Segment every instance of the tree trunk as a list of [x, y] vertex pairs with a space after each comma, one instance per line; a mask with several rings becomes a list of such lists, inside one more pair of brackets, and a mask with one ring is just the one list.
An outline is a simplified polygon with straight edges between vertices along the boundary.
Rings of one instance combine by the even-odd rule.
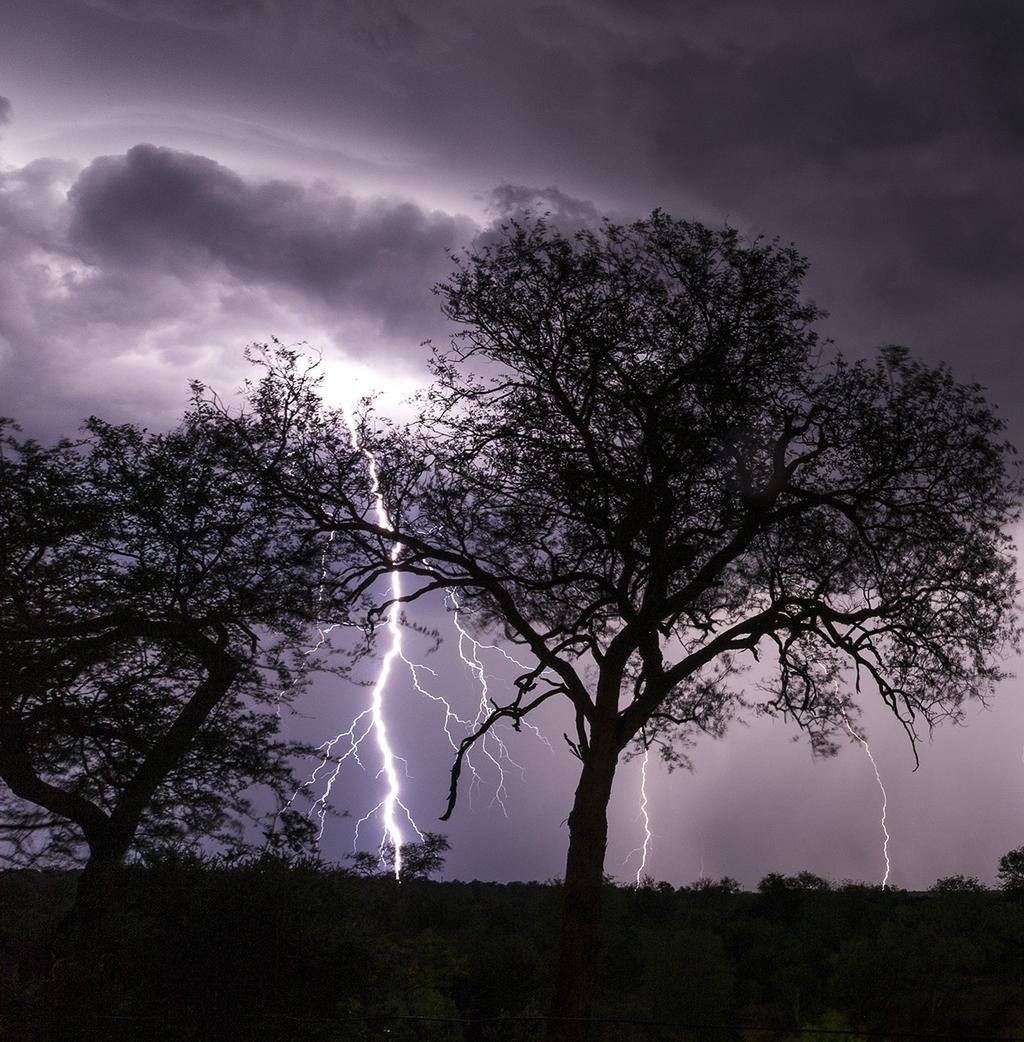
[[57, 942], [58, 948], [71, 949], [89, 948], [96, 940], [102, 919], [111, 906], [112, 895], [123, 866], [123, 861], [133, 839], [133, 833], [107, 841], [93, 844], [90, 849], [90, 855], [77, 880], [74, 902], [58, 927]]
[[593, 730], [568, 822], [570, 835], [564, 885], [558, 970], [547, 1035], [550, 1042], [587, 1042], [592, 1036], [590, 1022], [600, 947], [603, 871], [607, 837], [607, 809], [618, 756], [614, 733], [609, 727]]

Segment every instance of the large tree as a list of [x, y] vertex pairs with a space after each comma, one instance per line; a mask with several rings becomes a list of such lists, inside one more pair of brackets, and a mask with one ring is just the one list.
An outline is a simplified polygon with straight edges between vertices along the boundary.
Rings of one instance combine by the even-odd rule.
[[343, 587], [364, 590], [393, 566], [417, 578], [406, 599], [450, 588], [479, 626], [528, 649], [536, 664], [457, 753], [446, 816], [454, 807], [461, 764], [472, 743], [502, 718], [515, 725], [551, 698], [567, 700], [576, 723], [567, 743], [582, 765], [569, 819], [561, 947], [553, 1007], [553, 1036], [582, 1039], [592, 1000], [609, 798], [621, 758], [654, 742], [671, 758], [696, 729], [720, 734], [731, 717], [755, 698], [734, 680], [740, 655], [759, 656], [772, 678], [757, 705], [797, 721], [828, 752], [861, 697], [880, 696], [913, 740], [923, 724], [961, 716], [964, 700], [985, 695], [1000, 676], [997, 657], [1013, 636], [1014, 575], [1006, 531], [1018, 498], [1001, 426], [978, 386], [959, 385], [947, 369], [914, 362], [903, 348], [885, 348], [875, 362], [848, 362], [820, 343], [812, 325], [822, 313], [800, 295], [807, 262], [792, 248], [655, 214], [645, 221], [565, 236], [541, 219], [509, 224], [490, 244], [460, 259], [450, 280], [438, 287], [445, 312], [461, 329], [434, 357], [434, 377], [414, 423], [389, 428], [364, 422], [358, 436], [375, 457], [390, 521], [382, 525], [350, 475], [351, 440], [345, 415], [280, 408], [283, 401], [316, 401], [293, 355], [271, 363], [250, 414], [234, 422], [248, 458], [273, 492], [306, 517], [309, 528], [347, 532], [361, 551], [337, 565]]
[[[192, 416], [166, 435], [91, 420], [82, 438], [46, 448], [7, 431], [0, 452], [0, 620], [0, 838], [14, 863], [41, 854], [52, 863], [86, 862], [79, 884], [80, 907], [99, 906], [103, 876], [132, 850], [203, 837], [234, 844], [261, 811], [251, 798], [252, 786], [266, 786], [283, 802], [295, 792], [290, 759], [306, 747], [279, 735], [280, 715], [301, 687], [303, 670], [326, 664], [323, 654], [308, 655], [317, 588], [324, 585], [320, 549], [291, 528], [282, 513], [259, 501], [246, 477], [231, 470], [216, 432]], [[291, 841], [311, 840], [310, 826], [295, 814], [287, 819]]]

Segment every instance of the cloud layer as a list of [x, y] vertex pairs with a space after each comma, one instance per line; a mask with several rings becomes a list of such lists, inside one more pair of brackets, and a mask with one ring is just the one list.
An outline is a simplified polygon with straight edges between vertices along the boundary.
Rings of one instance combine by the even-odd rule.
[[[368, 5], [322, 0], [297, 5], [278, 0], [47, 0], [66, 15], [45, 24], [67, 60], [48, 82], [40, 79], [31, 44], [44, 31], [35, 5], [17, 0], [0, 53], [16, 84], [34, 97], [60, 89], [60, 103], [88, 129], [64, 132], [88, 166], [87, 140], [117, 138], [119, 155], [84, 172], [72, 244], [116, 267], [116, 250], [163, 257], [176, 273], [205, 253], [231, 279], [253, 280], [307, 296], [318, 323], [326, 303], [388, 333], [423, 337], [415, 277], [387, 286], [387, 227], [403, 239], [397, 269], [418, 278], [438, 244], [465, 241], [465, 226], [450, 214], [504, 185], [492, 199], [497, 211], [522, 205], [538, 185], [592, 203], [593, 211], [631, 216], [654, 208], [793, 239], [812, 260], [811, 291], [834, 316], [828, 331], [853, 354], [895, 339], [1008, 393], [1005, 369], [1015, 363], [1024, 324], [1016, 288], [1023, 276], [1024, 213], [1016, 186], [1024, 180], [1024, 8], [1013, 0], [917, 0], [839, 4], [644, 0], [626, 7], [611, 0], [556, 0], [532, 6], [446, 0], [426, 8], [406, 0]], [[249, 147], [254, 166], [275, 154], [282, 164], [331, 162], [350, 156], [339, 192], [256, 179], [235, 154]], [[132, 97], [131, 109], [158, 111], [169, 136], [194, 139], [192, 160], [130, 149], [131, 113], [110, 111], [111, 97]], [[354, 200], [386, 190], [414, 201], [404, 210], [392, 199], [373, 212]], [[149, 207], [159, 182], [171, 192], [172, 209]], [[247, 130], [243, 140], [225, 129], [228, 115]], [[221, 166], [205, 165], [197, 154], [220, 158]], [[1024, 416], [1024, 401], [1006, 403]]]
[[445, 332], [430, 286], [450, 268], [447, 252], [471, 240], [478, 228], [467, 218], [426, 210], [404, 199], [357, 199], [317, 184], [247, 180], [208, 158], [140, 144], [124, 155], [98, 158], [81, 172], [57, 161], [39, 161], [0, 178], [0, 247], [6, 262], [0, 280], [0, 334], [2, 341], [3, 408], [36, 426], [74, 423], [89, 411], [114, 411], [119, 417], [160, 422], [180, 407], [187, 377], [234, 379], [245, 342], [277, 335], [289, 340], [324, 337], [368, 364], [419, 366], [422, 340]]

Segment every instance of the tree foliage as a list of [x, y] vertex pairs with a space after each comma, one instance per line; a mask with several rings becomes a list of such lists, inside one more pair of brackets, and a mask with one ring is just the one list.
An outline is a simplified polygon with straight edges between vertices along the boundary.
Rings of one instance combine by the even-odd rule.
[[[302, 686], [299, 672], [325, 663], [308, 654], [310, 601], [320, 576], [320, 551], [289, 528], [281, 513], [255, 498], [249, 480], [226, 464], [223, 443], [192, 414], [166, 435], [90, 420], [81, 439], [45, 448], [8, 430], [0, 457], [0, 605], [3, 623], [0, 667], [0, 768], [3, 838], [14, 861], [41, 855], [52, 861], [118, 862], [127, 852], [206, 836], [230, 845], [242, 840], [244, 822], [263, 812], [252, 800], [252, 786], [265, 786], [282, 805], [295, 792], [289, 760], [306, 747], [279, 734], [280, 714]], [[296, 847], [309, 843], [311, 827], [292, 815], [284, 832]]]
[[986, 889], [976, 877], [959, 874], [938, 878], [929, 889], [929, 893], [940, 894], [979, 893]]
[[[360, 547], [338, 565], [343, 587], [364, 592], [393, 566], [419, 579], [408, 600], [451, 589], [479, 627], [525, 647], [536, 660], [455, 756], [447, 814], [454, 808], [461, 765], [472, 744], [502, 719], [515, 725], [553, 697], [568, 700], [576, 723], [568, 744], [583, 766], [570, 816], [562, 963], [555, 1013], [584, 1018], [589, 1002], [610, 794], [619, 757], [656, 742], [671, 761], [700, 730], [717, 735], [746, 706], [789, 718], [808, 731], [818, 751], [831, 752], [857, 710], [853, 692], [876, 691], [911, 737], [942, 718], [960, 719], [966, 700], [986, 696], [1000, 676], [999, 655], [1016, 639], [1014, 570], [1007, 534], [1019, 493], [999, 421], [979, 388], [890, 346], [873, 362], [852, 362], [825, 350], [812, 326], [822, 313], [800, 295], [807, 263], [793, 248], [655, 214], [643, 221], [565, 236], [542, 219], [510, 224], [477, 251], [466, 254], [437, 293], [459, 331], [433, 361], [434, 384], [422, 394], [414, 423], [382, 429], [364, 421], [357, 437], [375, 459], [390, 523], [379, 524], [352, 469], [353, 437], [343, 414], [320, 407], [293, 354], [273, 357], [248, 414], [234, 421], [239, 443], [271, 494], [295, 508], [311, 528], [343, 532]], [[734, 680], [743, 655], [764, 660], [773, 672], [759, 698]]]
[[1001, 856], [998, 864], [997, 875], [1001, 886], [1005, 891], [1024, 895], [1024, 846], [1012, 850]]
[[[421, 840], [402, 845], [399, 882], [415, 879], [425, 879], [440, 872], [444, 865], [446, 852], [451, 848], [446, 835], [432, 832], [423, 833]], [[355, 873], [365, 877], [394, 877], [395, 850], [392, 844], [386, 842], [379, 852], [359, 851], [347, 856]]]
[[[598, 710], [594, 690], [563, 664], [590, 661], [616, 678], [616, 739], [620, 747], [637, 735], [668, 737], [695, 723], [713, 726], [733, 704], [722, 682], [734, 653], [772, 643], [780, 670], [766, 708], [788, 714], [818, 735], [836, 727], [841, 706], [833, 688], [845, 664], [875, 686], [904, 724], [958, 714], [964, 699], [987, 689], [1001, 675], [993, 659], [1011, 637], [1014, 584], [1005, 531], [1018, 489], [1008, 477], [1001, 427], [977, 386], [959, 386], [947, 370], [917, 363], [901, 348], [886, 348], [876, 364], [821, 360], [812, 323], [820, 313], [797, 296], [806, 265], [796, 251], [656, 215], [650, 221], [567, 240], [543, 223], [513, 227], [497, 245], [469, 258], [441, 291], [447, 315], [464, 326], [451, 351], [440, 357], [410, 458], [430, 460], [416, 489], [416, 532], [445, 582], [468, 585], [481, 618], [529, 645], [588, 724]], [[580, 751], [589, 742], [586, 725], [575, 736]], [[470, 367], [479, 363], [491, 376], [473, 379]]]

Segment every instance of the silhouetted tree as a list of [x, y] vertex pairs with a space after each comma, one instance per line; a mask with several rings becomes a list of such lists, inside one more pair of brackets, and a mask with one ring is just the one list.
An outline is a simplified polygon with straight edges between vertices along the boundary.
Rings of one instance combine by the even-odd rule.
[[929, 889], [929, 893], [940, 894], [983, 893], [986, 889], [976, 877], [959, 874], [955, 874], [950, 876], [938, 878]]
[[764, 895], [768, 895], [799, 891], [826, 891], [832, 889], [829, 881], [808, 871], [802, 871], [794, 876], [789, 876], [779, 873], [769, 873], [758, 882], [758, 891]]
[[552, 1010], [555, 1037], [586, 1038], [597, 952], [609, 797], [620, 758], [653, 743], [672, 761], [698, 731], [718, 735], [751, 698], [730, 682], [743, 652], [775, 667], [758, 709], [796, 720], [820, 752], [832, 752], [856, 706], [840, 683], [851, 670], [856, 693], [872, 686], [913, 739], [918, 725], [961, 716], [963, 701], [986, 692], [1000, 675], [995, 658], [1013, 636], [1014, 577], [1005, 529], [1015, 512], [1017, 485], [1009, 476], [1002, 427], [980, 391], [889, 346], [875, 363], [825, 359], [812, 325], [821, 312], [799, 296], [807, 263], [794, 249], [654, 213], [649, 219], [567, 237], [539, 219], [510, 224], [437, 288], [446, 315], [461, 327], [448, 350], [435, 352], [433, 386], [422, 395], [415, 423], [378, 430], [364, 421], [358, 435], [376, 457], [391, 524], [381, 526], [347, 477], [350, 435], [341, 415], [274, 409], [304, 377], [274, 361], [247, 421], [262, 432], [252, 445], [296, 445], [294, 453], [248, 452], [271, 491], [305, 511], [311, 528], [351, 532], [366, 556], [339, 563], [343, 584], [364, 589], [395, 565], [420, 580], [407, 599], [452, 588], [479, 628], [526, 647], [537, 664], [517, 679], [515, 697], [495, 708], [455, 756], [446, 818], [455, 806], [461, 765], [472, 744], [500, 721], [519, 722], [553, 697], [567, 700], [576, 723], [567, 743], [582, 765], [570, 815], [560, 958]]
[[[420, 841], [406, 844], [401, 847], [402, 859], [399, 881], [427, 878], [441, 871], [444, 865], [446, 852], [451, 848], [446, 835], [426, 832]], [[395, 851], [393, 845], [386, 843], [380, 852], [359, 851], [347, 856], [354, 871], [361, 876], [394, 876]]]
[[997, 875], [1001, 888], [1005, 891], [1024, 894], [1024, 846], [1012, 850], [1001, 856], [998, 864]]
[[[44, 448], [7, 430], [0, 454], [0, 619], [0, 782], [0, 833], [14, 862], [42, 853], [51, 862], [86, 860], [79, 886], [80, 909], [100, 900], [101, 878], [130, 851], [205, 836], [236, 844], [254, 810], [247, 790], [266, 785], [282, 802], [295, 792], [289, 759], [306, 748], [279, 735], [279, 710], [290, 702], [302, 683], [290, 666], [314, 667], [318, 659], [304, 657], [322, 553], [292, 530], [281, 513], [254, 498], [248, 478], [229, 470], [215, 432], [190, 417], [168, 435], [91, 420], [82, 440]], [[291, 814], [282, 833], [294, 848], [310, 843], [312, 825]]]

